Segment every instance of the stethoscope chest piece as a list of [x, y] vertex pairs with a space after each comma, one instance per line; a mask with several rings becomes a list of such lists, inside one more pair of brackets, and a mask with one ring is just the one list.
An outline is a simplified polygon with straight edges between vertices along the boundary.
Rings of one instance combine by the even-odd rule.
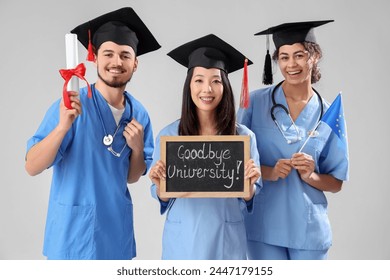
[[92, 90], [93, 94], [93, 100], [94, 100], [98, 115], [105, 135], [103, 136], [102, 141], [103, 143], [112, 154], [117, 157], [120, 157], [122, 153], [125, 149], [127, 145], [126, 139], [123, 140], [124, 144], [120, 152], [118, 152], [114, 151], [112, 145], [114, 141], [114, 139], [117, 133], [120, 129], [122, 125], [126, 126], [127, 122], [132, 120], [133, 110], [132, 103], [129, 97], [125, 94], [126, 102], [126, 104], [128, 104], [130, 108], [128, 117], [123, 117], [122, 115], [123, 120], [121, 119], [117, 125], [117, 126], [113, 135], [107, 133], [106, 127], [102, 116], [95, 91], [94, 85], [91, 85]]
[[103, 144], [106, 146], [110, 146], [113, 142], [113, 136], [109, 134], [103, 137]]

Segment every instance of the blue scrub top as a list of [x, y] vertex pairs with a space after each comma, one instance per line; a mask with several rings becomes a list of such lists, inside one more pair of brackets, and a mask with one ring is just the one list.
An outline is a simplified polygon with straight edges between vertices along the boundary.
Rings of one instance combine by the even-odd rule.
[[[163, 202], [159, 200], [156, 194], [156, 186], [152, 183], [151, 190], [152, 196], [160, 202], [162, 215], [166, 212], [166, 219], [164, 227], [162, 246], [162, 259], [200, 259], [204, 260], [211, 259], [246, 259], [246, 234], [243, 213], [247, 213], [252, 211], [252, 199], [248, 204], [242, 198], [182, 198], [170, 199], [169, 202]], [[178, 136], [178, 131], [179, 119], [161, 130], [156, 140], [153, 164], [160, 159], [160, 136]], [[256, 146], [256, 139], [254, 134], [244, 126], [238, 125], [237, 129], [239, 135], [250, 135], [250, 153], [256, 164], [259, 165], [259, 158]], [[259, 190], [261, 186], [260, 179], [256, 184]]]
[[[87, 88], [82, 88], [80, 92], [80, 98], [83, 108], [83, 113], [77, 117], [64, 139], [53, 163], [53, 173], [46, 224], [43, 253], [50, 259], [131, 259], [136, 256], [136, 249], [133, 226], [133, 205], [127, 185], [127, 179], [131, 154], [131, 150], [127, 145], [120, 157], [114, 156], [101, 141], [107, 132], [113, 135], [117, 126], [110, 108], [105, 100], [98, 90], [94, 89], [92, 99], [87, 98]], [[148, 170], [151, 164], [154, 145], [152, 128], [148, 113], [142, 105], [132, 96], [126, 92], [126, 104], [119, 128], [113, 142], [113, 149], [119, 153], [127, 142], [122, 134], [125, 125], [134, 118], [144, 126], [144, 158]], [[48, 110], [40, 126], [33, 137], [27, 142], [27, 151], [34, 145], [46, 137], [57, 125], [59, 121], [59, 99]], [[99, 107], [105, 130], [99, 116]]]
[[[279, 179], [274, 182], [264, 180], [262, 189], [256, 197], [254, 203], [254, 213], [246, 217], [246, 223], [249, 240], [260, 241], [268, 244], [297, 249], [312, 250], [324, 250], [330, 248], [332, 241], [332, 234], [327, 212], [328, 203], [324, 193], [301, 180], [297, 171], [293, 169], [285, 179]], [[295, 121], [301, 140], [289, 145], [271, 118], [270, 110], [273, 105], [271, 95], [274, 86], [253, 91], [250, 96], [250, 107], [246, 109], [240, 109], [237, 115], [238, 121], [245, 125], [256, 134], [258, 150], [261, 158], [261, 164], [273, 167], [279, 159], [288, 159], [299, 150], [308, 136], [310, 131], [314, 129], [320, 118], [320, 104], [317, 94], [313, 96]], [[348, 151], [340, 150], [338, 143], [339, 139], [326, 124], [322, 124], [317, 128], [318, 134], [308, 141], [302, 152], [309, 154], [313, 157], [316, 165], [316, 172], [323, 174], [329, 174], [340, 180], [347, 180], [349, 167]], [[275, 117], [285, 130], [285, 136], [290, 140], [295, 139], [297, 133], [285, 113], [276, 112]], [[275, 98], [276, 102], [288, 107], [282, 87], [280, 85], [275, 92]], [[329, 103], [323, 100], [324, 112], [329, 108]]]

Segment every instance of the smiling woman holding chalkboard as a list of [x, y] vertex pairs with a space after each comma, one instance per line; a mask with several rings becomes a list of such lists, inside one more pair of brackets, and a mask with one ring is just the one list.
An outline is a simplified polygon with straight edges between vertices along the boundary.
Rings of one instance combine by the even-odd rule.
[[[255, 136], [249, 129], [235, 122], [236, 118], [233, 93], [227, 74], [242, 68], [244, 64], [245, 58], [241, 53], [215, 35], [211, 34], [180, 46], [168, 54], [179, 63], [188, 68], [187, 77], [184, 86], [181, 118], [162, 129], [156, 139], [153, 166], [150, 171], [149, 176], [153, 183], [151, 189], [152, 194], [159, 202], [161, 206], [161, 214], [167, 212], [163, 236], [162, 259], [246, 259], [246, 233], [244, 224], [243, 211], [251, 211], [253, 203], [252, 199], [257, 186], [260, 187], [260, 165]], [[242, 198], [219, 198], [213, 197], [191, 198], [166, 198], [160, 197], [160, 182], [166, 179], [166, 165], [160, 157], [160, 136], [166, 136], [178, 136], [245, 135], [250, 135], [250, 159], [245, 163], [244, 176], [250, 180], [250, 189], [249, 196]]]

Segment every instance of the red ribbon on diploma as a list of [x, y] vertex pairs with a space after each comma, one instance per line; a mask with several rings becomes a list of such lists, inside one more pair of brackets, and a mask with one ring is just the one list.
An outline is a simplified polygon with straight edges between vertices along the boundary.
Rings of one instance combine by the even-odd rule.
[[85, 65], [83, 63], [79, 63], [74, 69], [60, 69], [59, 71], [61, 75], [65, 81], [63, 89], [63, 97], [65, 106], [69, 109], [73, 109], [72, 108], [70, 100], [67, 89], [67, 85], [70, 80], [72, 76], [76, 76], [86, 82], [88, 87], [88, 97], [91, 98], [92, 96], [92, 92], [89, 84], [85, 78], [84, 76], [86, 71]]

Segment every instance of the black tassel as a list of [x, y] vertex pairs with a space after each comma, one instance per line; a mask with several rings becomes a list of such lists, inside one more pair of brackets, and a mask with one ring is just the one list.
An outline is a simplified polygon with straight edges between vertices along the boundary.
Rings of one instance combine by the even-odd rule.
[[272, 68], [272, 64], [271, 57], [269, 53], [269, 50], [267, 50], [267, 53], [265, 57], [264, 71], [263, 74], [263, 84], [267, 85], [271, 85], [273, 82]]

